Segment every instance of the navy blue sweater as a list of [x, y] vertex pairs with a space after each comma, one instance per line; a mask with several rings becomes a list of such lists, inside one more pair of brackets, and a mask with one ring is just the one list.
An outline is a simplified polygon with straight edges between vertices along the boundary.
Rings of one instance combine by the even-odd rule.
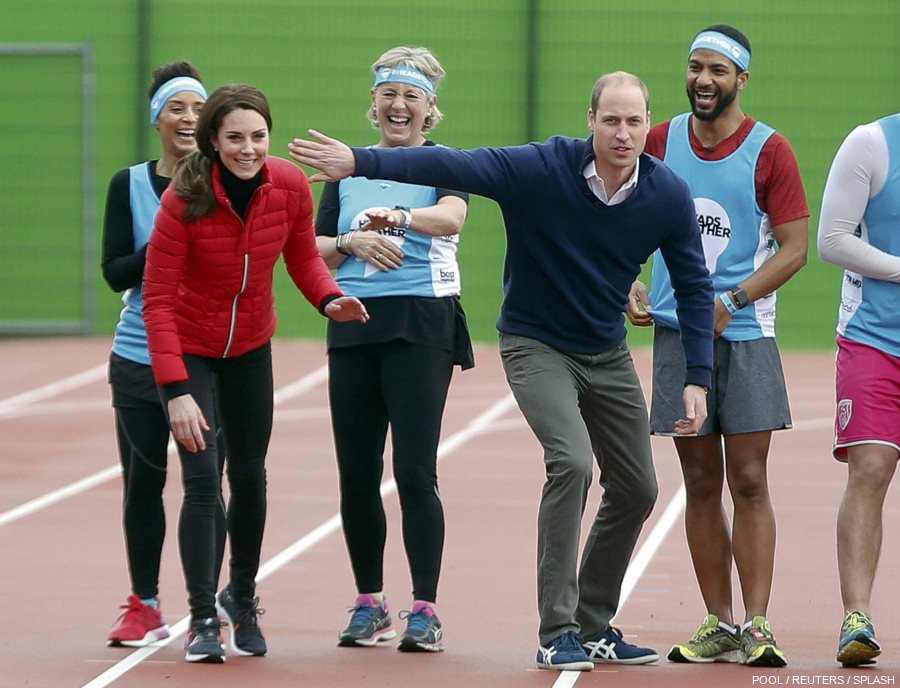
[[704, 256], [692, 198], [686, 183], [656, 158], [642, 154], [637, 188], [625, 202], [608, 207], [590, 191], [582, 171], [593, 158], [592, 139], [555, 138], [522, 146], [465, 150], [438, 147], [354, 148], [357, 175], [460, 190], [493, 199], [502, 209], [508, 242], [504, 270], [504, 298], [497, 326], [501, 332], [531, 337], [567, 353], [596, 354], [616, 346], [626, 335], [624, 314], [630, 286], [649, 257], [659, 247], [671, 273], [687, 367], [686, 383], [711, 386], [714, 295]]

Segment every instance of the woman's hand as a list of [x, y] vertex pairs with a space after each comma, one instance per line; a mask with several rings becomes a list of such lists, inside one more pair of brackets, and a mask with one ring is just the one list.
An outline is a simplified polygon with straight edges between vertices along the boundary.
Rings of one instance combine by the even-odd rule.
[[361, 227], [364, 230], [379, 230], [387, 228], [396, 228], [402, 226], [406, 220], [405, 214], [398, 209], [389, 210], [385, 208], [381, 208], [373, 210], [367, 211], [366, 215], [370, 220]]
[[169, 400], [167, 405], [170, 427], [174, 438], [191, 453], [206, 449], [206, 444], [202, 432], [211, 430], [199, 406], [190, 394], [185, 394]]
[[364, 305], [355, 297], [349, 296], [344, 296], [333, 300], [327, 304], [324, 310], [325, 315], [338, 322], [344, 322], [353, 320], [357, 320], [364, 323], [369, 320], [369, 315], [366, 310]]
[[346, 240], [343, 245], [356, 257], [369, 263], [376, 268], [382, 271], [386, 271], [399, 268], [402, 264], [404, 255], [403, 251], [391, 240], [375, 231], [357, 231], [353, 233], [348, 247]]

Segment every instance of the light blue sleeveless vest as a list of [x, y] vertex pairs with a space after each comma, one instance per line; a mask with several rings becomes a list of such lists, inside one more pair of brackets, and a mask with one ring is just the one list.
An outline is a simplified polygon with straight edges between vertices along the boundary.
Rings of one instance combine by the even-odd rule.
[[[689, 133], [689, 115], [685, 113], [671, 120], [666, 147], [665, 163], [688, 182], [694, 201], [707, 264], [716, 294], [732, 289], [762, 265], [775, 251], [775, 241], [768, 215], [757, 205], [755, 177], [758, 158], [765, 143], [774, 132], [772, 128], [757, 121], [738, 149], [722, 160], [708, 161], [698, 158], [691, 148]], [[775, 292], [736, 312], [722, 336], [735, 342], [775, 336]], [[663, 326], [678, 329], [674, 295], [669, 272], [658, 250], [654, 255], [650, 299], [654, 320]]]
[[[120, 319], [115, 331], [112, 351], [123, 358], [146, 365], [150, 365], [146, 331], [142, 315], [142, 285], [138, 285], [125, 291], [122, 298], [125, 305], [120, 315]], [[153, 227], [155, 215], [160, 205], [160, 200], [153, 187], [150, 176], [150, 163], [146, 162], [129, 167], [129, 199], [133, 220], [134, 247], [136, 252], [147, 244]]]
[[[404, 259], [400, 268], [383, 272], [366, 262], [351, 255], [337, 268], [336, 279], [346, 294], [361, 297], [402, 296], [439, 297], [459, 294], [461, 286], [457, 257], [458, 235], [433, 238], [410, 229], [381, 229], [382, 233], [403, 251]], [[396, 205], [413, 208], [433, 206], [438, 200], [435, 188], [384, 180], [372, 180], [361, 177], [350, 177], [339, 182], [340, 212], [338, 222], [338, 233], [342, 234], [357, 229], [368, 220], [364, 211], [380, 208], [393, 209]]]

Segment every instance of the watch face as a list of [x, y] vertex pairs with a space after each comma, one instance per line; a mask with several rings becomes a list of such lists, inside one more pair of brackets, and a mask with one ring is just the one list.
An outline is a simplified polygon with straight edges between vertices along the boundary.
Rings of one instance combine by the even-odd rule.
[[747, 295], [742, 289], [738, 288], [732, 292], [734, 297], [734, 300], [738, 308], [743, 308], [750, 302]]

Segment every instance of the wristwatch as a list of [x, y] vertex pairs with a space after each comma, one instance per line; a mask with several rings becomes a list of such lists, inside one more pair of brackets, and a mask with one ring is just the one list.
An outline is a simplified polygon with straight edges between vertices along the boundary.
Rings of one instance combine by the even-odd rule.
[[731, 298], [737, 309], [741, 309], [749, 304], [749, 298], [745, 291], [740, 287], [735, 287], [731, 292]]
[[399, 206], [394, 206], [393, 210], [399, 210], [404, 216], [404, 220], [402, 224], [397, 227], [409, 230], [412, 220], [411, 213], [411, 209], [405, 206], [401, 206], [397, 205]]

